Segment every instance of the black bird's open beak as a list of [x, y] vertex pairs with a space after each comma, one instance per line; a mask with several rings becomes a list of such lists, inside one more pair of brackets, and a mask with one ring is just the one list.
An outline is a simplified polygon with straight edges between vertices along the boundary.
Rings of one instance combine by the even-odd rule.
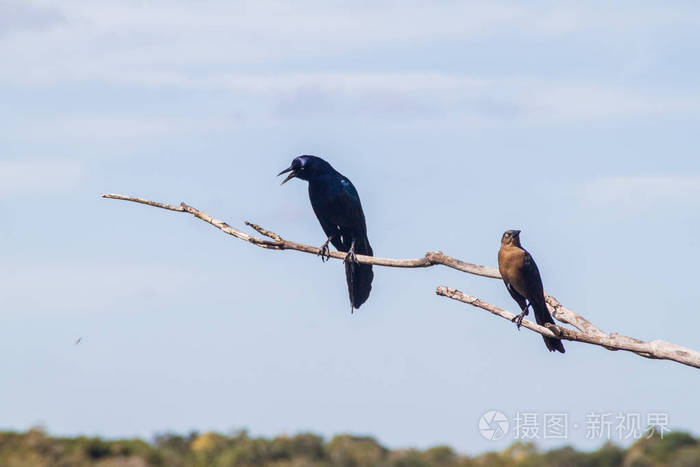
[[280, 172], [278, 175], [279, 176], [285, 173], [290, 172], [292, 172], [281, 182], [281, 186], [282, 185], [288, 181], [296, 176], [296, 172], [293, 167], [290, 166], [290, 167]]

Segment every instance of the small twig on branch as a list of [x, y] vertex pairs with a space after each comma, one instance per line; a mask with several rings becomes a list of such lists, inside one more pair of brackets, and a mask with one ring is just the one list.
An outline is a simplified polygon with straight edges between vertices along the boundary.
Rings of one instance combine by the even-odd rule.
[[279, 242], [283, 242], [283, 239], [277, 234], [273, 232], [267, 230], [256, 224], [252, 223], [248, 221], [243, 222], [261, 234]]
[[[670, 360], [700, 369], [700, 353], [696, 351], [663, 341], [657, 340], [647, 342], [624, 336], [605, 333], [580, 315], [565, 307], [554, 297], [546, 295], [547, 305], [553, 317], [560, 321], [576, 327], [579, 332], [549, 323], [546, 328], [523, 319], [522, 326], [533, 331], [546, 336], [598, 345], [610, 350], [626, 350], [648, 358]], [[134, 202], [173, 211], [188, 213], [216, 227], [225, 233], [263, 248], [279, 250], [293, 250], [319, 255], [320, 248], [284, 239], [279, 235], [251, 222], [244, 223], [272, 241], [248, 234], [185, 203], [175, 206], [135, 197], [117, 194], [101, 194], [103, 198], [115, 199]], [[495, 268], [473, 264], [445, 255], [439, 251], [425, 253], [425, 257], [412, 259], [397, 259], [372, 256], [356, 255], [358, 262], [380, 266], [404, 268], [422, 268], [441, 265], [467, 273], [484, 277], [501, 279], [499, 271]], [[451, 288], [439, 286], [436, 293], [481, 308], [506, 319], [510, 320], [516, 315]], [[330, 251], [330, 257], [342, 260], [346, 258], [346, 252]]]

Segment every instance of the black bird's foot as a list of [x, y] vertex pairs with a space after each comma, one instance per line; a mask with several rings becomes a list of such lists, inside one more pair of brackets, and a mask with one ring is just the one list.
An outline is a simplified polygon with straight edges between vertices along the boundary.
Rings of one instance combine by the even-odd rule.
[[321, 256], [322, 262], [328, 261], [330, 258], [330, 252], [329, 243], [332, 237], [329, 237], [326, 241], [320, 248], [318, 254], [317, 252], [317, 256]]
[[359, 264], [355, 252], [355, 240], [353, 240], [344, 260], [345, 263], [352, 263]]
[[355, 253], [353, 250], [349, 250], [347, 254], [344, 261], [347, 263], [354, 263], [359, 264]]
[[516, 324], [518, 330], [519, 330], [522, 324], [522, 322], [524, 318], [528, 313], [527, 309], [523, 311], [519, 314], [520, 315], [515, 316], [511, 321]]

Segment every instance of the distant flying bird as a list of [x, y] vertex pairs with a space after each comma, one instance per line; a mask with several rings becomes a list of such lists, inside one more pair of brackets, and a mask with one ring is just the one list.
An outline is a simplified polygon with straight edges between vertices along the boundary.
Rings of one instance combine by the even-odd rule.
[[80, 337], [75, 341], [74, 345], [77, 345], [81, 343], [82, 339], [82, 337]]
[[[544, 291], [538, 267], [530, 254], [520, 244], [520, 230], [508, 230], [502, 235], [501, 245], [498, 255], [498, 264], [500, 273], [510, 294], [523, 311], [513, 319], [519, 329], [523, 319], [528, 313], [528, 307], [532, 306], [537, 324], [544, 326], [546, 322], [555, 324], [546, 306]], [[562, 342], [558, 339], [542, 336], [549, 351], [565, 352]]]
[[329, 257], [328, 243], [331, 242], [339, 251], [348, 253], [345, 260], [345, 267], [351, 310], [358, 308], [367, 300], [370, 294], [373, 277], [372, 265], [358, 263], [355, 254], [372, 256], [373, 252], [368, 239], [365, 219], [358, 193], [351, 181], [338, 172], [326, 161], [318, 157], [310, 155], [303, 155], [294, 159], [290, 167], [280, 172], [277, 176], [290, 172], [281, 185], [293, 178], [298, 178], [309, 182], [309, 196], [313, 210], [328, 238], [321, 248], [320, 254], [323, 260]]

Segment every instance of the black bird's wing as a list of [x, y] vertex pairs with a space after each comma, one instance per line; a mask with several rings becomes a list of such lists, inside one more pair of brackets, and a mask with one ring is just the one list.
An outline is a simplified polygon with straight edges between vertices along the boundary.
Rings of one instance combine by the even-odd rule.
[[340, 226], [336, 220], [337, 214], [340, 208], [338, 201], [339, 185], [331, 180], [325, 180], [321, 183], [309, 183], [309, 196], [312, 208], [324, 232], [335, 248], [339, 251], [348, 251], [344, 246]]
[[340, 181], [341, 190], [337, 200], [344, 219], [340, 222], [340, 226], [349, 228], [353, 230], [357, 236], [366, 236], [366, 223], [359, 195], [353, 184], [347, 179], [343, 177]]
[[341, 229], [335, 224], [327, 222], [317, 213], [317, 217], [326, 235], [330, 240], [334, 247], [339, 251], [348, 251], [343, 245]]
[[316, 187], [310, 187], [310, 196], [313, 209], [326, 235], [332, 237], [331, 242], [339, 251], [348, 251], [354, 238], [356, 245], [356, 254], [372, 254], [366, 236], [366, 223], [359, 196], [356, 189], [347, 178], [340, 176], [334, 180], [324, 185], [323, 190], [316, 191]]
[[[374, 255], [367, 237], [365, 219], [358, 192], [349, 180], [340, 174], [336, 173], [322, 181], [316, 181], [309, 184], [309, 193], [313, 209], [326, 235], [330, 237], [333, 244], [339, 251], [345, 252], [349, 251], [354, 241], [354, 253], [362, 255]], [[369, 297], [373, 275], [372, 266], [367, 264], [360, 264], [353, 261], [346, 261], [345, 265], [347, 285], [352, 308], [359, 308]]]
[[[353, 241], [355, 242], [355, 253], [363, 255], [373, 255], [373, 251], [367, 237], [365, 219], [359, 195], [351, 182], [343, 177], [340, 181], [342, 188], [342, 195], [338, 198], [344, 218], [341, 225], [341, 230], [345, 246], [349, 249]], [[352, 262], [345, 263], [347, 285], [352, 307], [358, 308], [369, 298], [373, 276], [372, 265]]]

